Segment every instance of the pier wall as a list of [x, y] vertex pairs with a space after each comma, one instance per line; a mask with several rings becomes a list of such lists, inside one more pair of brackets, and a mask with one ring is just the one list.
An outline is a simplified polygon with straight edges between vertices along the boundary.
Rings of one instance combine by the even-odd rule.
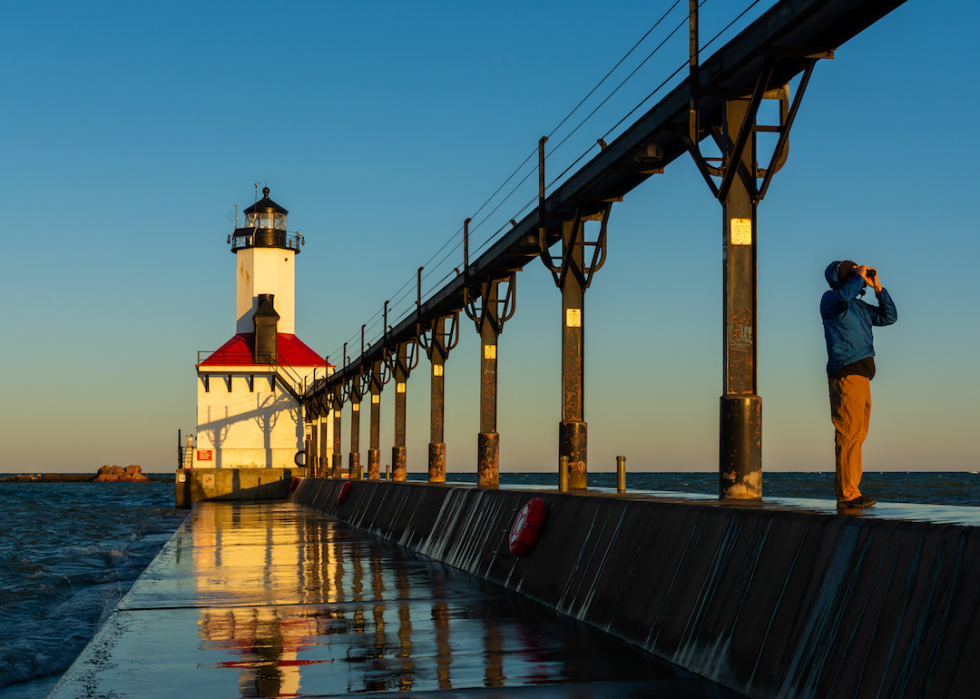
[[[976, 697], [980, 680], [980, 627], [975, 623], [980, 595], [980, 567], [972, 566], [978, 543], [977, 528], [694, 503], [661, 502], [617, 497], [364, 481], [355, 482], [345, 505], [335, 504], [343, 481], [304, 479], [291, 497], [295, 502], [335, 517], [445, 563], [520, 592], [552, 608], [593, 625], [694, 672], [756, 698], [865, 697]], [[534, 496], [546, 501], [547, 521], [539, 542], [527, 556], [516, 560], [508, 555], [506, 534], [518, 509]]]
[[306, 468], [211, 468], [177, 469], [175, 476], [175, 506], [179, 508], [192, 506], [194, 502], [205, 500], [267, 500], [286, 499], [289, 493], [289, 485], [294, 477], [304, 477], [307, 473]]

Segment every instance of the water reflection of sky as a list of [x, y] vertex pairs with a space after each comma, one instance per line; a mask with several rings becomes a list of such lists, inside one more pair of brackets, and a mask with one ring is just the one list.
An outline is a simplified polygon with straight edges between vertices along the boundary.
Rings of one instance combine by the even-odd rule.
[[516, 593], [431, 560], [290, 503], [199, 503], [185, 524], [146, 571], [51, 697], [62, 699], [83, 690], [93, 695], [273, 697], [452, 690], [454, 695], [490, 691], [495, 695], [610, 697], [657, 696], [657, 686], [669, 696], [729, 696], [726, 691], [582, 623], [566, 618]]
[[[211, 604], [219, 594], [229, 607], [200, 609], [198, 622], [203, 649], [218, 652], [209, 669], [238, 671], [238, 691], [246, 697], [359, 692], [421, 691], [619, 680], [643, 681], [655, 676], [676, 677], [673, 669], [650, 656], [583, 625], [564, 618], [513, 593], [307, 511], [290, 511], [288, 506], [225, 506], [203, 508], [193, 524], [195, 533], [194, 556], [200, 600]], [[273, 606], [233, 606], [239, 589], [250, 600], [259, 584], [279, 603]], [[277, 510], [270, 528], [262, 511]]]

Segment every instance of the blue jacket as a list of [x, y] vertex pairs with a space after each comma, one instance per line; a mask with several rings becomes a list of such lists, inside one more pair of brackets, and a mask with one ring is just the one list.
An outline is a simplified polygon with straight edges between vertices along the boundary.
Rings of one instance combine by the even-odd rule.
[[827, 373], [831, 373], [850, 363], [875, 355], [873, 344], [872, 326], [886, 326], [897, 322], [897, 311], [889, 293], [883, 288], [881, 292], [876, 292], [878, 306], [873, 306], [860, 299], [860, 294], [865, 285], [863, 278], [856, 274], [845, 284], [841, 286], [837, 271], [840, 261], [835, 261], [826, 268], [825, 276], [831, 288], [821, 299], [820, 310], [823, 323], [828, 354]]

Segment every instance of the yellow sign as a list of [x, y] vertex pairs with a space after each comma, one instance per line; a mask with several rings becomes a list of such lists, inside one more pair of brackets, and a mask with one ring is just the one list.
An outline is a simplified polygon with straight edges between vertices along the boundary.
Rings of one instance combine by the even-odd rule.
[[490, 360], [496, 360], [496, 345], [484, 345], [484, 358]]
[[371, 398], [373, 404], [379, 404], [380, 400], [380, 395], [376, 394], [373, 394]]
[[403, 382], [398, 382], [400, 383], [396, 383], [396, 392], [400, 394], [404, 394], [406, 391], [406, 384]]
[[573, 328], [582, 327], [582, 313], [581, 309], [571, 308], [566, 310], [566, 327]]
[[752, 245], [752, 224], [751, 219], [743, 218], [732, 218], [730, 221], [731, 241], [732, 245]]
[[439, 364], [433, 364], [433, 375], [438, 377], [443, 375], [444, 370], [443, 365]]

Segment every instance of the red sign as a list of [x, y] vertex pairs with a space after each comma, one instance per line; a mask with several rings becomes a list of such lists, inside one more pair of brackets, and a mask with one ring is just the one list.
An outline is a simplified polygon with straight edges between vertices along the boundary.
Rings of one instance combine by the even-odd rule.
[[197, 460], [202, 461], [211, 461], [213, 458], [213, 450], [197, 450]]

